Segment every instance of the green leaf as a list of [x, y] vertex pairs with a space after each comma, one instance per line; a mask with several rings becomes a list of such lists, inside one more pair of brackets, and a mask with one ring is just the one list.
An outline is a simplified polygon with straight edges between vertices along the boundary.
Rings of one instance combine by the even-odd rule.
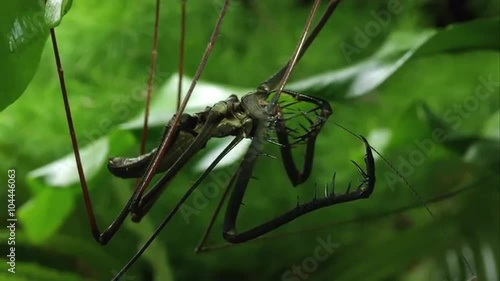
[[[466, 50], [483, 49], [497, 50], [500, 45], [500, 36], [493, 36], [500, 33], [500, 18], [487, 18], [449, 26], [436, 33], [423, 44], [415, 50], [415, 56], [428, 55], [443, 52], [462, 51]], [[492, 36], [485, 36], [486, 33]]]
[[483, 133], [482, 135], [487, 138], [491, 138], [493, 139], [500, 140], [500, 110], [491, 115], [491, 116], [486, 122], [483, 128]]
[[[60, 227], [73, 210], [76, 198], [81, 198], [81, 193], [80, 188], [68, 188], [80, 184], [73, 153], [29, 173], [29, 179], [28, 183], [35, 194], [29, 201], [20, 208], [19, 213], [20, 220], [25, 228], [28, 238], [35, 243], [40, 243], [51, 237]], [[101, 170], [105, 168], [109, 147], [110, 140], [118, 145], [114, 146], [113, 152], [122, 153], [130, 149], [135, 143], [133, 137], [129, 132], [121, 131], [115, 131], [109, 135], [80, 150], [81, 159], [83, 163], [84, 171], [86, 175], [87, 183]], [[58, 204], [57, 212], [54, 212], [53, 206], [53, 202], [63, 202]], [[92, 185], [89, 184], [89, 190]], [[53, 187], [60, 187], [56, 189]]]
[[[500, 33], [500, 22], [498, 18], [494, 19], [479, 20], [455, 25], [439, 31], [427, 31], [411, 36], [396, 33], [387, 41], [382, 49], [367, 60], [352, 66], [342, 69], [314, 76], [288, 85], [288, 87], [300, 92], [321, 96], [328, 96], [334, 99], [339, 99], [360, 97], [373, 91], [387, 80], [404, 65], [414, 58], [445, 52], [482, 49], [497, 50], [500, 46], [500, 38], [494, 35]], [[402, 51], [402, 47], [399, 43], [401, 37], [407, 38], [410, 43], [406, 42], [403, 46], [409, 49]], [[489, 34], [492, 36], [483, 36]]]
[[460, 155], [463, 155], [470, 147], [470, 146], [476, 142], [481, 140], [479, 137], [475, 136], [459, 136], [455, 137], [452, 137], [448, 139], [443, 143], [446, 147]]
[[[79, 178], [76, 166], [75, 157], [72, 152], [64, 157], [37, 169], [32, 171], [28, 175], [29, 178], [34, 179], [40, 178], [46, 185], [56, 187], [68, 187], [75, 183], [79, 183]], [[92, 178], [104, 164], [106, 161], [106, 155], [108, 155], [109, 147], [109, 137], [106, 136], [98, 140], [86, 147], [80, 150], [80, 156], [86, 177]]]
[[114, 156], [118, 155], [122, 155], [127, 152], [134, 148], [137, 148], [138, 144], [133, 135], [133, 134], [128, 131], [124, 130], [114, 130], [108, 134], [109, 142], [111, 145], [109, 152], [109, 154]]
[[431, 135], [431, 128], [429, 122], [431, 117], [430, 111], [428, 107], [425, 103], [421, 102], [415, 102], [408, 107], [401, 116], [398, 116], [396, 124], [393, 126], [392, 131], [398, 133], [393, 135], [392, 142], [395, 144], [406, 145], [413, 142], [414, 140], [426, 138]]
[[59, 25], [61, 21], [63, 16], [68, 12], [72, 4], [72, 0], [49, 0], [46, 2], [45, 19], [45, 20], [50, 28], [53, 28]]
[[[80, 156], [82, 163], [85, 176], [87, 180], [92, 179], [105, 165], [108, 155], [118, 155], [123, 153], [132, 147], [135, 143], [133, 135], [127, 131], [119, 130], [115, 130], [106, 136], [92, 143], [86, 147], [80, 149]], [[71, 153], [53, 162], [32, 171], [28, 174], [28, 178], [34, 183], [32, 185], [36, 191], [38, 185], [49, 187], [58, 187], [67, 188], [75, 184], [79, 184], [79, 177], [74, 154]], [[110, 150], [110, 143], [114, 144]]]
[[492, 172], [497, 172], [500, 168], [500, 162], [499, 158], [500, 152], [500, 143], [496, 140], [482, 140], [475, 143], [469, 147], [464, 156], [465, 162], [469, 163], [473, 163], [479, 166], [492, 170]]
[[0, 49], [0, 77], [4, 78], [0, 86], [0, 110], [3, 110], [21, 96], [33, 77], [37, 69], [41, 56], [42, 51], [48, 35], [48, 29], [44, 19], [44, 7], [43, 2], [35, 0], [24, 1], [8, 0], [2, 4], [2, 17], [0, 17], [0, 36], [1, 40]]
[[428, 124], [431, 129], [439, 128], [443, 130], [445, 134], [449, 135], [452, 131], [451, 126], [435, 114], [431, 109], [425, 102], [421, 102], [416, 105], [417, 112], [417, 116], [424, 122]]
[[[74, 195], [72, 191], [68, 189], [60, 189], [46, 188], [21, 207], [18, 213], [20, 221], [24, 228], [29, 240], [35, 243], [42, 243], [52, 236], [54, 232], [58, 230], [65, 221], [73, 209], [75, 203], [73, 199]], [[54, 202], [57, 202], [57, 208], [54, 208]]]
[[[159, 93], [153, 96], [149, 113], [149, 127], [160, 126], [164, 126], [167, 121], [176, 113], [176, 104], [171, 102], [177, 98], [177, 87], [179, 74], [175, 72], [161, 87]], [[198, 112], [204, 110], [206, 106], [212, 105], [219, 101], [226, 99], [229, 95], [238, 93], [240, 97], [249, 90], [230, 85], [221, 85], [200, 80], [197, 85], [187, 106], [186, 111]], [[142, 129], [144, 120], [144, 109], [140, 114], [120, 125], [120, 129]], [[189, 88], [192, 78], [183, 75], [182, 80], [182, 88], [185, 89]], [[185, 98], [185, 91], [182, 98]], [[211, 95], [206, 95], [207, 91]]]

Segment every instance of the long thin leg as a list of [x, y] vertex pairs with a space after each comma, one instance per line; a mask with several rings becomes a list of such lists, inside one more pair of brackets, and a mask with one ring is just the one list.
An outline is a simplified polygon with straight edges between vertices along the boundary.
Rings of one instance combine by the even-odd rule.
[[305, 40], [313, 19], [319, 6], [320, 0], [315, 0], [311, 9], [308, 17], [304, 26], [301, 37], [298, 42], [295, 50], [286, 68], [276, 89], [276, 94], [271, 100], [269, 104], [266, 108], [266, 112], [269, 114], [275, 113], [275, 109], [278, 102], [280, 96], [290, 75], [298, 60], [302, 49], [303, 49]]
[[153, 45], [151, 55], [151, 60], [148, 79], [146, 101], [145, 106], [145, 110], [142, 134], [141, 139], [140, 154], [145, 154], [145, 147], [147, 139], [148, 126], [149, 114], [153, 84], [154, 76], [156, 68], [157, 57], [158, 35], [159, 20], [160, 4], [160, 0], [156, 0], [155, 17], [154, 29], [153, 36]]
[[[198, 80], [212, 50], [223, 19], [228, 6], [229, 0], [225, 0], [215, 27], [201, 61], [189, 89], [183, 102], [172, 122], [171, 127], [152, 158], [151, 162], [138, 183], [138, 187], [134, 192], [130, 201], [125, 208], [133, 213], [141, 213], [141, 208], [145, 203], [156, 200], [155, 196], [149, 195], [156, 193], [158, 189], [164, 190], [164, 187], [156, 186], [154, 193], [148, 192], [148, 198], [145, 202], [143, 199], [144, 194], [158, 168], [162, 163], [162, 159], [164, 156], [167, 149], [174, 141], [181, 119], [182, 114]], [[164, 183], [168, 182], [168, 177], [164, 177], [162, 181]], [[141, 214], [135, 216], [136, 220], [140, 220]], [[126, 217], [126, 213], [122, 220]]]
[[234, 182], [236, 178], [237, 173], [234, 173], [230, 180], [230, 181], [225, 188], [216, 208], [213, 213], [212, 212], [211, 218], [205, 230], [203, 235], [195, 249], [195, 252], [198, 253], [202, 252], [206, 250], [205, 245], [206, 242], [208, 238], [208, 236], [215, 222], [215, 220], [219, 213], [222, 208], [223, 203], [224, 203], [231, 188], [234, 184]]
[[118, 280], [137, 260], [144, 252], [159, 234], [168, 223], [178, 210], [183, 203], [187, 200], [192, 193], [208, 175], [229, 151], [233, 148], [242, 140], [242, 136], [237, 136], [224, 150], [211, 164], [186, 192], [155, 230], [148, 240], [147, 240], [139, 250], [127, 263], [113, 279], [114, 280]]
[[[327, 8], [319, 21], [304, 42], [303, 47], [299, 51], [295, 64], [300, 60], [317, 36], [329, 19], [337, 7], [341, 0], [331, 0]], [[268, 92], [276, 88], [278, 84], [282, 79], [287, 69], [292, 62], [291, 59], [288, 63], [266, 80], [259, 85], [258, 89], [262, 91]]]
[[[55, 30], [51, 28], [50, 30], [54, 53], [60, 84], [62, 96], [66, 114], [67, 121], [76, 164], [88, 219], [92, 235], [97, 242], [103, 245], [107, 244], [118, 230], [127, 216], [134, 197], [129, 200], [109, 226], [101, 233], [98, 227], [89, 192], [85, 176], [83, 170], [77, 141], [70, 108], [61, 60], [59, 54]], [[157, 57], [154, 54], [156, 47], [153, 46], [153, 50], [152, 61], [150, 71], [154, 71], [154, 65]], [[155, 38], [158, 28], [158, 16], [155, 19]], [[158, 15], [159, 7], [159, 0], [156, 3], [156, 12]], [[140, 185], [135, 193], [142, 188]], [[156, 45], [155, 41], [153, 45]]]
[[[338, 195], [333, 192], [320, 199], [316, 198], [309, 202], [301, 205], [298, 205], [294, 208], [275, 218], [241, 233], [237, 232], [236, 227], [236, 221], [242, 200], [255, 163], [255, 158], [260, 152], [262, 148], [262, 141], [255, 137], [250, 148], [245, 155], [236, 180], [234, 189], [229, 201], [223, 224], [223, 236], [228, 242], [235, 243], [241, 243], [253, 239], [269, 232], [309, 212], [325, 207], [341, 203], [352, 201], [363, 198], [368, 198], [374, 190], [375, 178], [375, 168], [374, 161], [371, 149], [365, 138], [361, 136], [366, 150], [365, 161], [367, 172], [363, 171], [356, 163], [354, 163], [363, 177], [361, 184], [353, 191]], [[261, 130], [265, 130], [265, 125], [261, 125]]]
[[72, 116], [66, 89], [62, 65], [59, 54], [55, 31], [52, 27], [50, 30], [56, 64], [58, 71], [59, 78], [62, 96], [66, 114], [72, 144], [79, 177], [84, 201], [92, 235], [97, 242], [104, 245], [110, 240], [120, 227], [127, 216], [131, 201], [128, 202], [119, 213], [114, 221], [101, 233], [98, 227], [94, 212], [81, 162], [75, 131], [72, 119]]
[[[144, 202], [141, 208], [145, 203], [148, 206], [143, 213], [148, 210], [151, 204], [146, 203], [156, 200], [157, 196], [151, 196], [145, 201], [134, 201], [142, 199], [139, 192], [140, 186], [136, 190], [133, 195], [119, 213], [116, 219], [101, 233], [98, 228], [92, 206], [84, 174], [81, 165], [77, 165], [82, 187], [83, 194], [92, 233], [96, 241], [103, 245], [107, 243], [117, 231], [131, 210], [134, 202]], [[184, 164], [206, 141], [209, 137], [209, 135], [223, 117], [224, 113], [219, 111], [214, 110], [208, 119], [203, 131], [193, 142], [179, 159], [174, 163], [173, 168], [170, 168], [166, 175], [152, 188], [153, 194], [158, 193], [163, 190], [164, 184], [171, 178], [170, 174], [175, 173], [176, 169]], [[55, 37], [55, 32], [51, 28], [51, 33], [60, 81], [69, 125], [77, 163], [81, 163], [79, 154], [77, 148], [76, 139], [74, 135], [74, 131], [69, 104], [67, 97], [62, 68], [58, 52], [57, 43]], [[154, 174], [153, 168], [149, 167], [149, 171]]]
[[147, 187], [150, 183], [158, 167], [161, 163], [161, 161], [167, 149], [174, 140], [174, 135], [183, 113], [198, 81], [213, 49], [221, 25], [229, 4], [229, 0], [225, 0], [224, 4], [221, 10], [213, 32], [203, 55], [200, 63], [193, 78], [192, 82], [180, 107], [172, 122], [172, 130], [169, 130], [165, 138], [160, 145], [156, 154], [152, 161], [150, 168], [149, 167], [140, 181], [138, 189], [134, 192], [132, 206], [137, 207]]
[[186, 30], [185, 26], [186, 18], [186, 1], [188, 0], [181, 0], [181, 21], [179, 49], [179, 50], [178, 72], [179, 76], [177, 90], [177, 104], [176, 109], [179, 110], [181, 105], [182, 87], [182, 82], [184, 70], [184, 62], [185, 40], [185, 36]]
[[316, 138], [320, 132], [324, 124], [332, 112], [330, 104], [326, 101], [321, 99], [287, 90], [283, 90], [282, 93], [292, 96], [297, 102], [307, 102], [317, 105], [319, 111], [317, 124], [311, 124], [311, 129], [302, 137], [306, 142], [306, 149], [304, 162], [302, 171], [298, 170], [292, 155], [292, 147], [288, 138], [288, 131], [286, 126], [286, 122], [284, 118], [278, 118], [275, 127], [278, 141], [281, 145], [280, 147], [283, 163], [287, 174], [293, 185], [296, 186], [307, 180], [312, 170], [315, 144]]

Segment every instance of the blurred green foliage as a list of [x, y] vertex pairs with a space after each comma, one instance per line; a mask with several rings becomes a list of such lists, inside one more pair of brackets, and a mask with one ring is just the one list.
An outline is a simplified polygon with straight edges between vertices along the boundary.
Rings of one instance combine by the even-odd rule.
[[[312, 228], [322, 229], [260, 241], [200, 254], [192, 253], [217, 203], [217, 197], [203, 202], [204, 186], [186, 204], [196, 209], [196, 216], [177, 215], [123, 280], [464, 280], [471, 275], [461, 258], [462, 254], [480, 280], [491, 280], [500, 274], [498, 170], [500, 166], [499, 53], [498, 17], [498, 1], [425, 1], [401, 2], [396, 10], [390, 7], [399, 1], [349, 1], [345, 0], [293, 72], [288, 88], [323, 97], [332, 103], [334, 113], [331, 120], [366, 138], [406, 178], [418, 195], [414, 195], [381, 159], [377, 158], [377, 187], [370, 199], [331, 207], [307, 215], [276, 231], [281, 234]], [[16, 102], [0, 113], [0, 171], [15, 168], [17, 176], [16, 202], [18, 218], [15, 276], [2, 269], [0, 280], [109, 280], [138, 249], [177, 200], [201, 172], [186, 166], [140, 225], [127, 221], [108, 246], [100, 247], [91, 236], [74, 169], [63, 168], [73, 163], [51, 43], [47, 41], [40, 60], [30, 54], [28, 72], [39, 64], [34, 78]], [[154, 7], [153, 1], [108, 3], [90, 0], [74, 3], [56, 31], [80, 146], [89, 148], [83, 155], [94, 205], [101, 230], [110, 223], [131, 194], [133, 182], [112, 178], [103, 165], [108, 156], [137, 155], [140, 130], [123, 130], [117, 127], [141, 113], [151, 54]], [[202, 80], [242, 88], [254, 88], [286, 62], [293, 50], [313, 1], [235, 1], [230, 6], [212, 55], [202, 76]], [[292, 190], [279, 160], [260, 160], [242, 209], [241, 229], [269, 219], [296, 204], [297, 193], [301, 202], [312, 199], [316, 184], [319, 191], [337, 173], [337, 193], [357, 178], [357, 172], [349, 159], [362, 163], [363, 152], [361, 143], [330, 122], [318, 139], [313, 174], [307, 184]], [[187, 1], [187, 16], [185, 73], [190, 76], [194, 74], [218, 15], [223, 0]], [[155, 92], [177, 71], [180, 11], [179, 1], [162, 1]], [[335, 250], [308, 272], [320, 240], [334, 242]], [[41, 178], [28, 178], [29, 172], [67, 155], [66, 161]], [[26, 86], [19, 79], [30, 73], [2, 72], [4, 86], [13, 81], [18, 90]], [[434, 218], [425, 209], [421, 202], [466, 187], [464, 192], [427, 205]], [[210, 244], [221, 244], [221, 214], [210, 237]], [[377, 214], [413, 204], [417, 207], [409, 211], [373, 218]], [[151, 127], [149, 149], [157, 143], [162, 127]], [[221, 168], [207, 181], [207, 185], [228, 175], [232, 170]], [[205, 156], [216, 145], [212, 142], [193, 162]], [[11, 30], [7, 20], [0, 26], [2, 32]], [[0, 240], [4, 242], [9, 232], [2, 228]], [[377, 17], [388, 14], [391, 20], [381, 22]], [[0, 244], [4, 266], [6, 245]], [[7, 189], [1, 189], [1, 197], [7, 199]], [[6, 212], [2, 212], [1, 219], [6, 222]]]

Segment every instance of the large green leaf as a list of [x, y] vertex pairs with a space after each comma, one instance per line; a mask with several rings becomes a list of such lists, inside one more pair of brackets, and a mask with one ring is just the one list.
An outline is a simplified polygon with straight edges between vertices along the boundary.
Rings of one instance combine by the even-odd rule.
[[[72, 199], [73, 195], [70, 189], [59, 189], [45, 188], [20, 208], [18, 213], [19, 219], [23, 226], [29, 239], [35, 243], [42, 243], [52, 236], [63, 224], [74, 207], [75, 201]], [[57, 208], [57, 212], [54, 212], [53, 206], [53, 202], [59, 202]]]
[[[19, 209], [19, 215], [20, 220], [24, 226], [27, 235], [30, 240], [36, 243], [40, 243], [51, 237], [65, 221], [74, 209], [75, 200], [80, 198], [79, 178], [73, 154], [69, 154], [63, 158], [33, 171], [30, 175], [29, 184], [34, 193], [31, 199]], [[133, 137], [130, 133], [123, 131], [114, 131], [113, 133], [93, 143], [87, 147], [82, 149], [80, 152], [88, 182], [101, 170], [105, 167], [109, 150], [109, 143], [112, 142], [120, 145], [115, 145], [112, 150], [115, 153], [123, 153], [133, 147], [135, 143]], [[64, 202], [59, 204], [57, 213], [53, 211], [53, 202]]]
[[292, 89], [319, 96], [327, 96], [335, 99], [339, 99], [359, 97], [370, 93], [386, 81], [403, 66], [412, 59], [435, 54], [456, 51], [479, 50], [498, 50], [500, 46], [500, 38], [496, 36], [484, 36], [484, 34], [500, 34], [500, 19], [486, 19], [454, 25], [442, 30], [423, 32], [417, 34], [397, 33], [392, 35], [381, 49], [370, 58], [360, 63], [338, 70], [317, 75], [288, 85]]
[[0, 66], [0, 76], [3, 80], [0, 84], [0, 111], [8, 106], [21, 96], [33, 77], [38, 67], [41, 56], [49, 31], [49, 26], [54, 27], [60, 23], [62, 15], [66, 13], [71, 5], [71, 1], [49, 1], [45, 7], [44, 1], [32, 0], [23, 1], [7, 0], [1, 4], [2, 10], [2, 15], [0, 18], [0, 36], [1, 40], [0, 49], [0, 60], [2, 63]]

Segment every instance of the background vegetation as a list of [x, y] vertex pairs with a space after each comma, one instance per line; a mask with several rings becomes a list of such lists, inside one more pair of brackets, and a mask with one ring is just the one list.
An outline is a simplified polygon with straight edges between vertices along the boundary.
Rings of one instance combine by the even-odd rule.
[[[330, 101], [334, 109], [331, 119], [364, 136], [403, 174], [419, 195], [415, 196], [381, 159], [377, 157], [377, 187], [370, 199], [332, 207], [307, 215], [276, 232], [283, 233], [329, 225], [320, 230], [255, 242], [201, 254], [192, 253], [218, 200], [210, 199], [188, 220], [179, 214], [123, 280], [465, 280], [472, 276], [460, 258], [464, 255], [479, 280], [496, 280], [499, 275], [499, 127], [499, 62], [498, 1], [401, 1], [401, 10], [383, 25], [374, 17], [398, 1], [378, 0], [374, 1], [344, 1], [295, 70], [288, 88], [319, 96]], [[108, 246], [100, 247], [91, 236], [72, 162], [70, 145], [51, 44], [43, 28], [25, 41], [18, 39], [15, 50], [2, 49], [2, 108], [10, 104], [10, 97], [23, 93], [20, 98], [0, 113], [0, 171], [15, 168], [17, 175], [16, 201], [18, 218], [15, 276], [2, 269], [0, 280], [109, 280], [137, 250], [188, 186], [201, 172], [194, 167], [218, 144], [213, 141], [173, 182], [147, 218], [139, 224], [127, 222]], [[92, 197], [101, 229], [111, 222], [131, 193], [133, 182], [112, 178], [103, 164], [110, 155], [137, 155], [140, 136], [138, 128], [118, 126], [140, 116], [151, 51], [154, 1], [112, 2], [89, 0], [75, 2], [56, 30], [78, 137], [83, 148], [98, 141], [84, 156]], [[213, 53], [202, 76], [203, 81], [224, 85], [195, 93], [193, 103], [209, 106], [221, 98], [216, 93], [245, 94], [278, 69], [291, 55], [313, 1], [234, 1], [228, 12]], [[301, 202], [311, 199], [316, 184], [319, 190], [336, 173], [339, 192], [358, 176], [350, 158], [362, 163], [362, 144], [329, 122], [318, 140], [313, 174], [307, 185], [292, 190], [279, 160], [260, 160], [243, 209], [241, 228], [269, 219], [296, 204], [297, 193]], [[155, 87], [155, 120], [166, 120], [173, 115], [174, 93], [167, 83], [177, 71], [180, 9], [178, 1], [162, 1], [160, 31]], [[211, 32], [223, 0], [187, 2], [186, 75], [193, 76]], [[339, 246], [306, 277], [283, 275], [314, 255], [319, 239], [330, 240]], [[464, 192], [436, 203], [427, 202], [434, 218], [422, 207], [422, 202], [467, 187]], [[396, 208], [417, 205], [412, 211], [395, 213], [376, 219], [370, 217]], [[210, 238], [211, 244], [222, 243], [220, 217]], [[6, 228], [1, 228], [1, 264], [6, 265]], [[12, 23], [5, 17], [1, 27], [3, 38], [12, 38]], [[149, 148], [157, 143], [162, 125], [151, 127]], [[68, 161], [35, 173], [30, 172], [66, 156]], [[362, 42], [360, 38], [371, 23], [380, 28]], [[445, 141], [432, 140], [435, 130], [444, 132]], [[193, 207], [201, 204], [189, 199], [187, 205]], [[7, 189], [1, 188], [0, 195], [6, 199]], [[1, 220], [6, 221], [7, 212], [1, 211]], [[233, 170], [221, 167], [216, 174]], [[345, 47], [355, 51], [347, 56]], [[168, 95], [167, 106], [161, 102]]]

